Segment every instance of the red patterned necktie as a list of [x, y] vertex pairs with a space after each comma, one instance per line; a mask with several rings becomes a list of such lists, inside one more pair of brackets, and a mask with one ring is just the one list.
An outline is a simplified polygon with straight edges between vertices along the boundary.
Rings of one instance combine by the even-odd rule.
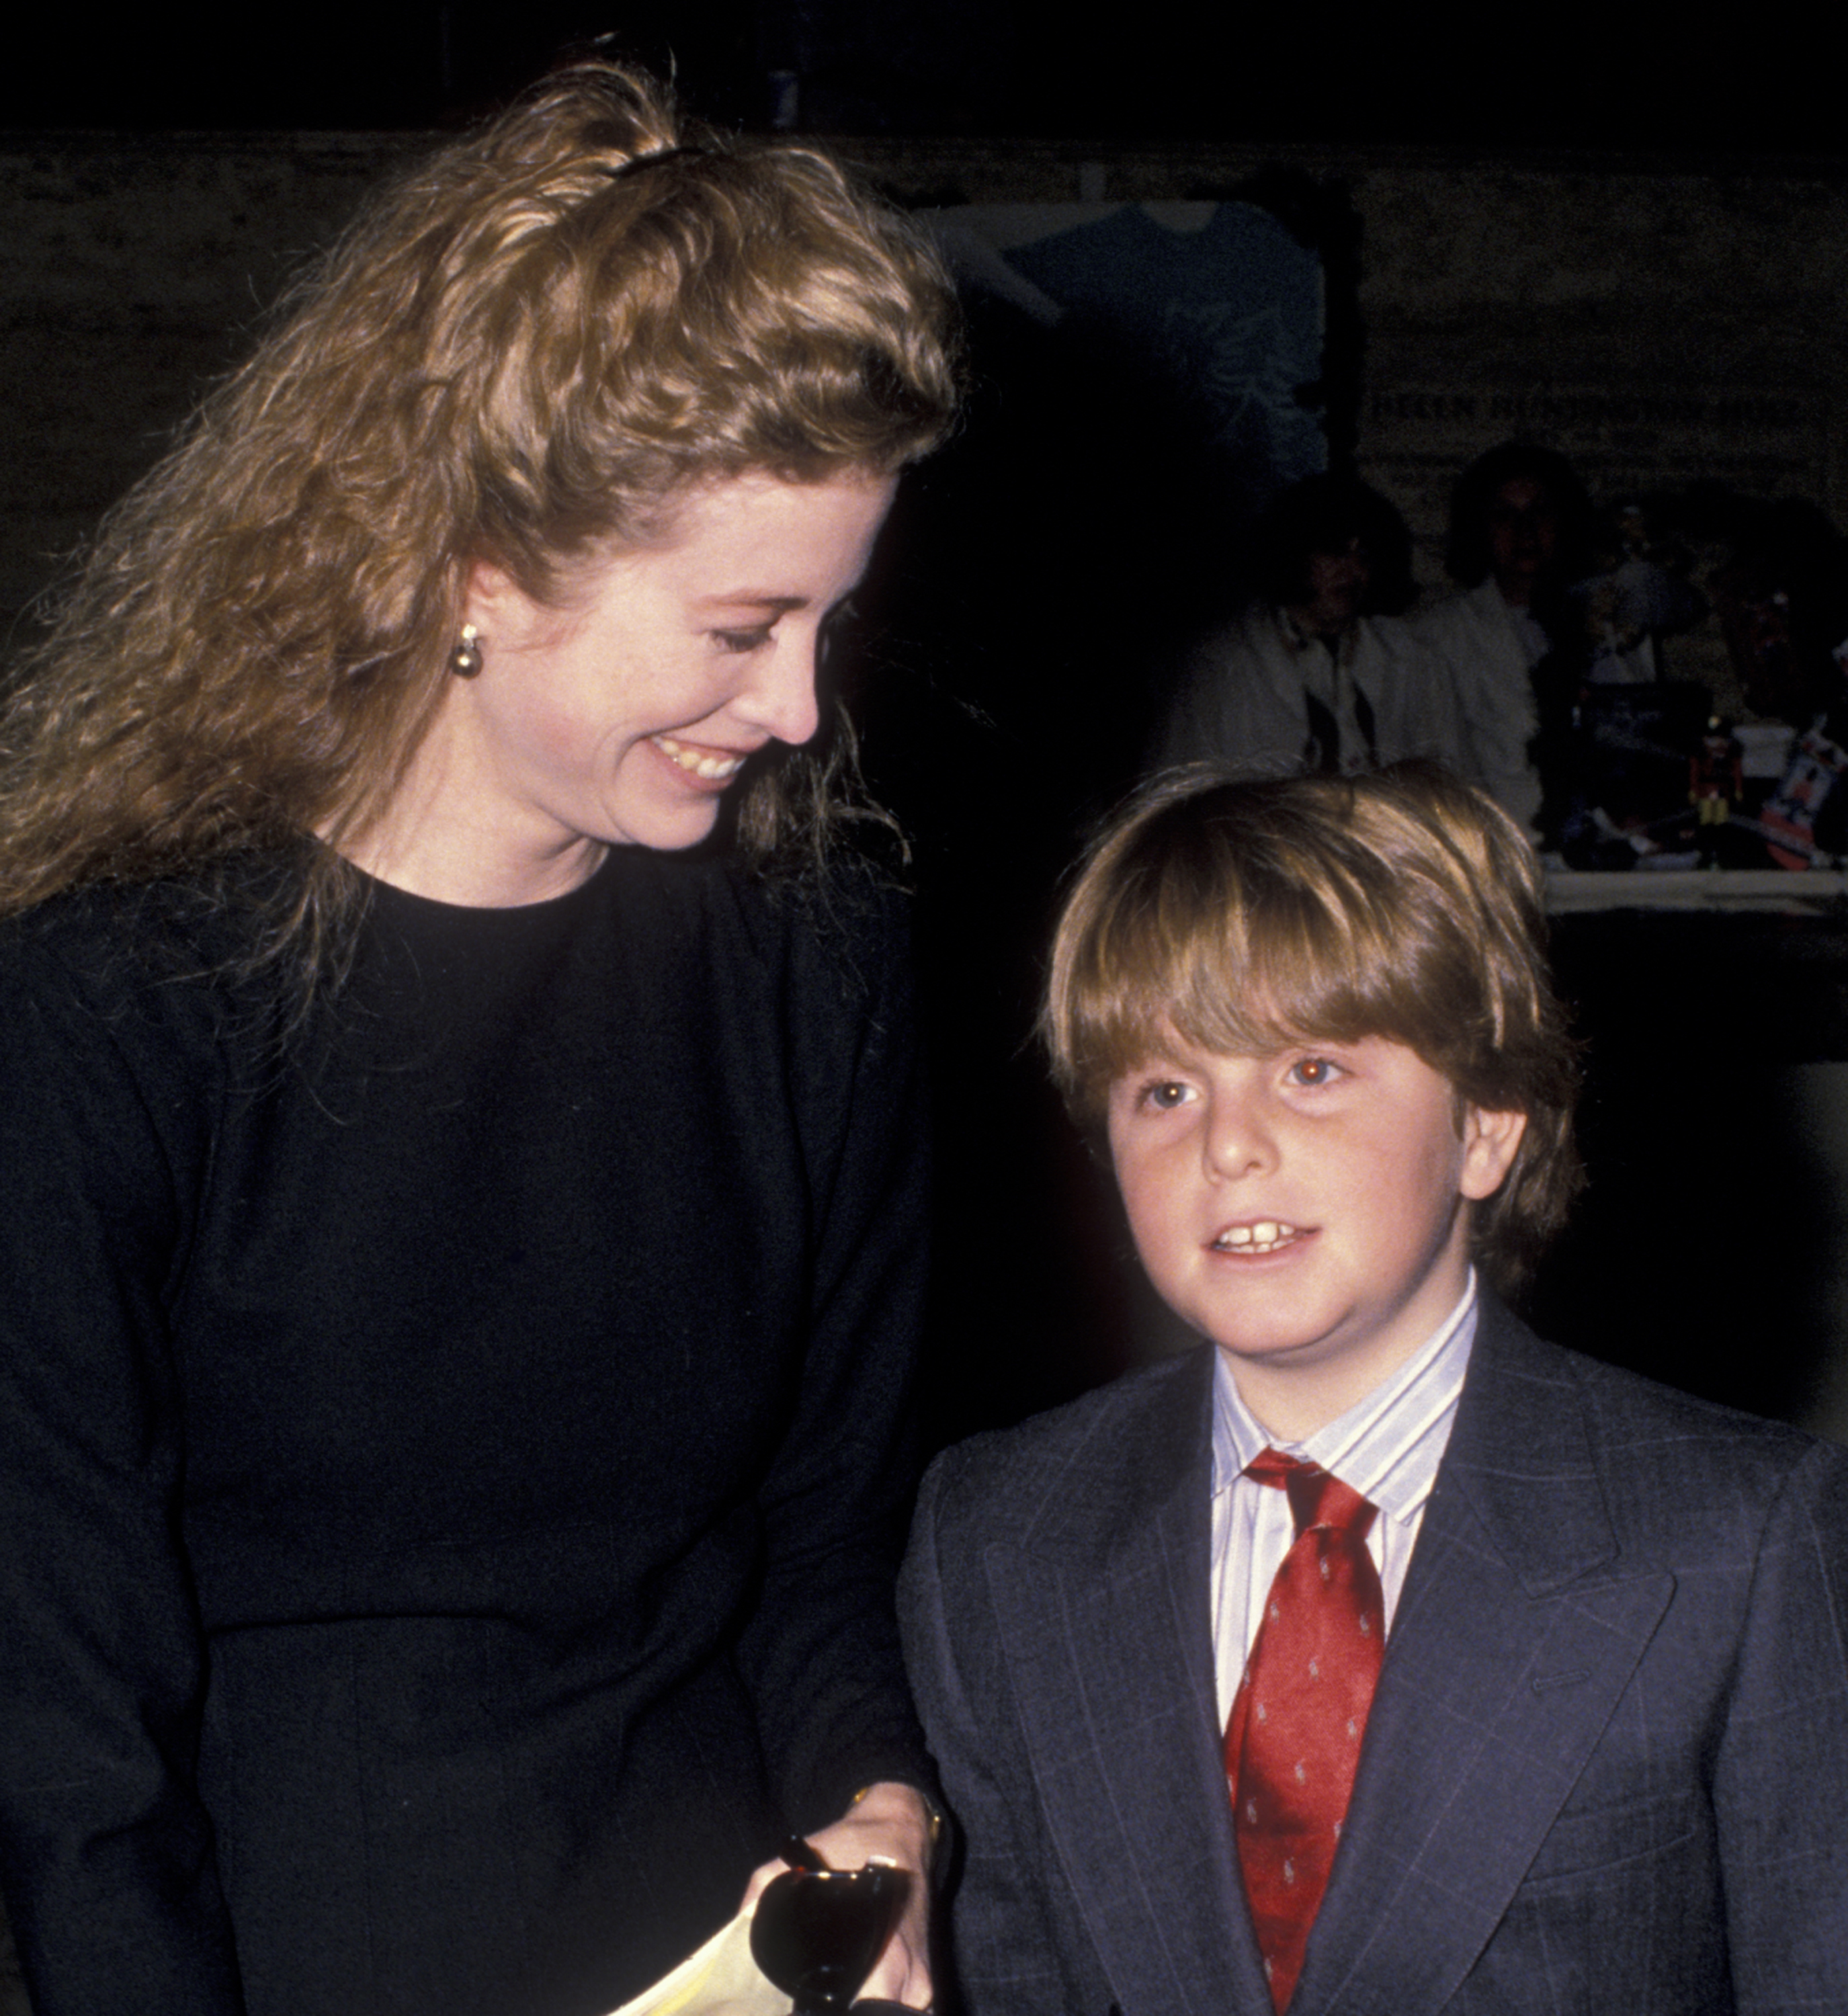
[[1322, 1899], [1346, 1812], [1383, 1651], [1384, 1604], [1381, 1582], [1365, 1543], [1378, 1508], [1319, 1467], [1266, 1449], [1246, 1467], [1248, 1477], [1288, 1492], [1298, 1536], [1277, 1573], [1226, 1730], [1225, 1761], [1246, 1893], [1276, 2010], [1287, 2008], [1302, 1968], [1307, 1939]]

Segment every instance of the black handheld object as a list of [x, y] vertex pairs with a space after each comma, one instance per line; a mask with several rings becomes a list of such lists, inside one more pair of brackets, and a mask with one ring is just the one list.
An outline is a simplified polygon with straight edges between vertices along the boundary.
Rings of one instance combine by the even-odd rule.
[[[795, 1867], [771, 1881], [759, 1898], [751, 1927], [751, 1946], [757, 1966], [772, 1983], [794, 1998], [792, 2016], [831, 2016], [854, 2007], [854, 1996], [877, 1960], [904, 1897], [907, 1877], [897, 1867], [877, 1862], [850, 1872], [818, 1867]], [[899, 2006], [874, 2001], [858, 2007], [872, 2011]]]

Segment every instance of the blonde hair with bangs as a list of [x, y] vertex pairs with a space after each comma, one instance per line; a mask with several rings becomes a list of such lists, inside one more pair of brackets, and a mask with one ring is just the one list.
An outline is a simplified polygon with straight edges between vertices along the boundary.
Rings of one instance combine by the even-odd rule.
[[1575, 1051], [1547, 969], [1540, 869], [1519, 828], [1484, 794], [1428, 765], [1408, 764], [1362, 775], [1237, 780], [1194, 770], [1162, 779], [1115, 817], [1082, 863], [1060, 918], [1041, 1029], [1061, 1092], [1082, 1125], [1099, 1124], [1111, 1083], [1160, 1049], [1169, 1031], [1194, 1047], [1223, 1054], [1258, 1054], [1303, 1039], [1353, 1042], [1374, 1036], [1406, 1045], [1452, 1084], [1460, 1102], [1488, 1111], [1521, 1111], [1528, 1125], [1509, 1176], [1474, 1215], [1475, 1255], [1504, 1293], [1517, 1288], [1560, 1225], [1581, 1179], [1571, 1127], [1579, 1081]]
[[[650, 80], [593, 63], [560, 72], [479, 135], [441, 150], [383, 195], [295, 290], [254, 356], [208, 398], [178, 445], [106, 520], [45, 641], [19, 669], [0, 743], [0, 915], [97, 879], [140, 880], [319, 833], [297, 902], [277, 933], [316, 960], [351, 881], [334, 851], [362, 837], [387, 805], [442, 697], [470, 564], [490, 560], [542, 601], [568, 591], [570, 565], [596, 542], [645, 542], [693, 486], [752, 471], [805, 483], [854, 470], [886, 476], [930, 450], [948, 430], [957, 398], [954, 297], [938, 261], [906, 221], [851, 184], [827, 157], [799, 146], [732, 139], [688, 124]], [[759, 855], [824, 829], [845, 800], [839, 741], [833, 757], [797, 751], [758, 778], [740, 812], [740, 838]]]

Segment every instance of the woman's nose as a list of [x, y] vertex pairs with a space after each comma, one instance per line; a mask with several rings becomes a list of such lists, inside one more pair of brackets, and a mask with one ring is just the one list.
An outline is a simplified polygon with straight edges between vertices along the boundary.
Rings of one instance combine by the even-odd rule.
[[794, 747], [813, 738], [820, 722], [817, 695], [818, 650], [816, 637], [786, 635], [777, 637], [772, 649], [758, 657], [750, 684], [740, 697], [735, 710], [740, 716], [780, 742]]

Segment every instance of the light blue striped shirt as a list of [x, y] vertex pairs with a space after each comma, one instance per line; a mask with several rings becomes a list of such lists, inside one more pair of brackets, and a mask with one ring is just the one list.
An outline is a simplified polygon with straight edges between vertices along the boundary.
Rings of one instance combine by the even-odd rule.
[[1224, 1726], [1259, 1625], [1271, 1581], [1295, 1538], [1287, 1494], [1243, 1476], [1245, 1467], [1266, 1446], [1318, 1463], [1380, 1508], [1367, 1542], [1381, 1579], [1389, 1633], [1429, 1494], [1450, 1436], [1476, 1328], [1477, 1286], [1473, 1269], [1461, 1300], [1431, 1340], [1382, 1384], [1302, 1444], [1276, 1441], [1259, 1425], [1241, 1399], [1223, 1353], [1216, 1359], [1212, 1445], [1212, 1600], [1217, 1692], [1221, 1727]]

